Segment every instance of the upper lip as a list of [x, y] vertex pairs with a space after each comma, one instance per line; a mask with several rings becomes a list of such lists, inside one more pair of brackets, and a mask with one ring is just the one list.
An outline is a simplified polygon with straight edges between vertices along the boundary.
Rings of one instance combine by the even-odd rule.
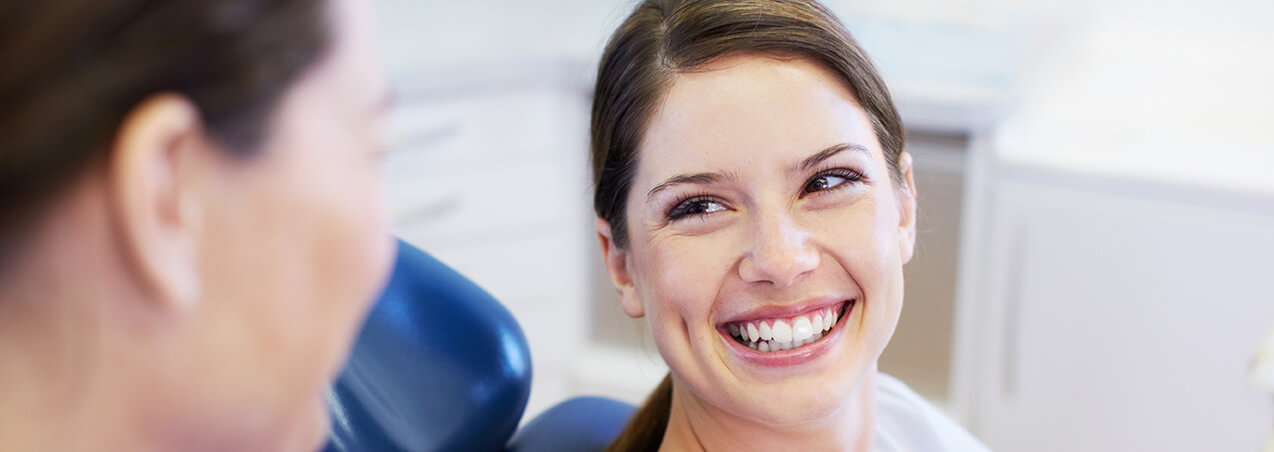
[[776, 318], [788, 318], [819, 310], [848, 301], [853, 297], [828, 296], [822, 296], [805, 299], [799, 302], [783, 305], [766, 305], [735, 314], [719, 323], [722, 325], [737, 322]]

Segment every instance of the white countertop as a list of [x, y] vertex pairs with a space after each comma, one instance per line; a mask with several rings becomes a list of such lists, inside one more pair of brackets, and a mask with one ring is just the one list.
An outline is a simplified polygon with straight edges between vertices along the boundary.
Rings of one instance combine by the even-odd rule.
[[1060, 53], [1033, 83], [1033, 87], [994, 135], [995, 158], [1005, 164], [1109, 178], [1117, 178], [1274, 199], [1274, 83], [1273, 38], [1260, 36], [1154, 28], [1123, 23], [1098, 25]]

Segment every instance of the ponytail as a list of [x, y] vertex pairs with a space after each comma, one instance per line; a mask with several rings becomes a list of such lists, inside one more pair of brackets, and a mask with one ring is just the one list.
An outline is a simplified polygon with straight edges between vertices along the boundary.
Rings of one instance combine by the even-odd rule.
[[632, 417], [628, 424], [615, 441], [606, 448], [606, 452], [638, 452], [657, 451], [662, 443], [665, 432], [669, 421], [672, 397], [672, 381], [669, 373], [661, 382]]

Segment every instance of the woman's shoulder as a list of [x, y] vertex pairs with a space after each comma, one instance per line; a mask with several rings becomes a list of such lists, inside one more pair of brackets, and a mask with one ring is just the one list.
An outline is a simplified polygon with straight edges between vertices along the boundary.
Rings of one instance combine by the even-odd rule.
[[875, 447], [876, 452], [915, 451], [984, 452], [990, 450], [965, 429], [898, 379], [881, 372], [876, 378], [877, 392], [877, 421]]

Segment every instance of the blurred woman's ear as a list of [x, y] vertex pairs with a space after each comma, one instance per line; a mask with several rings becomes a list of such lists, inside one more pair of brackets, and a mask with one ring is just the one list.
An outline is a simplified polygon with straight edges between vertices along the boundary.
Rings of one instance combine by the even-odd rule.
[[197, 160], [205, 159], [210, 142], [206, 137], [197, 107], [184, 97], [174, 94], [160, 94], [143, 101], [127, 115], [121, 125], [107, 164], [105, 182], [108, 186], [109, 214], [119, 236], [127, 272], [160, 310], [171, 312], [186, 312], [193, 309], [199, 298], [198, 240], [201, 227], [201, 203], [196, 185], [201, 171], [209, 165]]
[[897, 190], [898, 204], [900, 216], [899, 231], [899, 247], [901, 262], [905, 264], [910, 261], [914, 253], [916, 234], [917, 191], [913, 171], [913, 158], [908, 152], [902, 151], [899, 156], [898, 161], [900, 180], [900, 185]]
[[610, 223], [606, 219], [596, 218], [595, 225], [605, 264], [612, 281], [616, 288], [621, 306], [626, 314], [634, 318], [644, 317], [644, 307], [641, 300], [637, 295], [628, 266], [628, 252], [616, 245]]

